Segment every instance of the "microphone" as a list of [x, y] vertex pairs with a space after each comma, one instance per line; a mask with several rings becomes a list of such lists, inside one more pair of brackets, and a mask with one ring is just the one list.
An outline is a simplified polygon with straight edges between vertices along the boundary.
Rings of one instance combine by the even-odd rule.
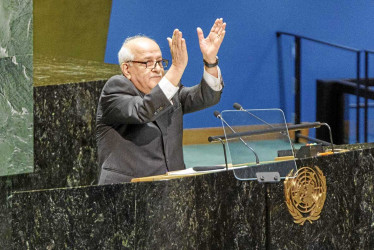
[[257, 116], [250, 112], [244, 109], [243, 108], [239, 103], [235, 103], [234, 102], [233, 107], [236, 109], [240, 111], [242, 111], [246, 112], [250, 115], [254, 117], [256, 119], [264, 123], [272, 128], [274, 128], [274, 126], [273, 126]]
[[[271, 128], [275, 128], [274, 126], [257, 116], [253, 114], [254, 113], [248, 111], [244, 109], [243, 108], [239, 103], [235, 103], [234, 102], [233, 107], [236, 109], [240, 111], [243, 111], [247, 113], [256, 119], [262, 122], [267, 125], [267, 126]], [[284, 136], [288, 137], [288, 134], [284, 131], [280, 131], [280, 134]], [[291, 146], [294, 153], [295, 151], [295, 149], [293, 143], [291, 143]]]
[[238, 103], [234, 103], [233, 106], [235, 109], [239, 110], [243, 110], [242, 106]]
[[[236, 134], [237, 132], [223, 119], [219, 111], [214, 111], [214, 115], [215, 117], [220, 119], [223, 123], [225, 123], [227, 127], [229, 127], [232, 132]], [[251, 147], [239, 136], [240, 141], [251, 151], [252, 151], [256, 158], [256, 164], [259, 164], [260, 162], [257, 154], [253, 148]]]

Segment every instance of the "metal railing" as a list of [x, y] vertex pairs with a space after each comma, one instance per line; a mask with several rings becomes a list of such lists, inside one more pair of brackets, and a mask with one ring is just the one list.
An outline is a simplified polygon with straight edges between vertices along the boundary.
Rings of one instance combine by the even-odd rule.
[[[368, 101], [368, 97], [369, 79], [369, 54], [373, 54], [374, 56], [374, 51], [366, 50], [364, 50], [365, 56], [365, 95], [364, 100], [365, 98], [364, 117], [364, 139], [366, 143], [368, 140], [368, 106], [369, 108]], [[359, 110], [359, 106], [358, 106], [357, 110]], [[359, 105], [359, 103], [358, 101], [357, 105]]]
[[[365, 77], [364, 79], [365, 91], [364, 120], [364, 141], [367, 142], [368, 138], [368, 98], [367, 93], [369, 86], [369, 54], [374, 54], [374, 51], [366, 50], [362, 50], [323, 41], [286, 32], [276, 32], [278, 47], [278, 58], [279, 74], [280, 84], [284, 87], [283, 78], [282, 56], [281, 36], [289, 36], [294, 37], [295, 41], [295, 70], [294, 74], [295, 78], [295, 84], [294, 88], [295, 92], [295, 111], [294, 124], [300, 124], [301, 120], [301, 40], [306, 40], [317, 43], [332, 47], [351, 52], [356, 54], [356, 100], [356, 143], [360, 142], [360, 97], [359, 92], [361, 81], [360, 77], [361, 65], [361, 54], [364, 53], [365, 57], [364, 63], [365, 69]], [[297, 140], [298, 136], [296, 135], [295, 139]]]

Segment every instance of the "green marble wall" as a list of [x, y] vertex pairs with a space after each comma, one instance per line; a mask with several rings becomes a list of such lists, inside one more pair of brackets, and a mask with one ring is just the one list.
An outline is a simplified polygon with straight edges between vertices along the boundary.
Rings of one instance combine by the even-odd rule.
[[6, 57], [10, 57], [20, 55], [32, 55], [33, 37], [33, 20], [32, 13], [33, 11], [32, 0], [16, 1], [18, 0], [2, 0], [0, 3], [0, 58]]
[[33, 83], [33, 53], [32, 49], [33, 41], [33, 11], [32, 0], [19, 1], [13, 0], [2, 0], [0, 3], [0, 176], [31, 172], [33, 171], [33, 91], [32, 87]]

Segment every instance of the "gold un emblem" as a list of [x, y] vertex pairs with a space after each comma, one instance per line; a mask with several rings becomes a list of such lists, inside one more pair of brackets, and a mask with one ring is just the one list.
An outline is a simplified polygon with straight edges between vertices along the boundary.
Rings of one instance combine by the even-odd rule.
[[288, 175], [284, 182], [284, 188], [286, 203], [290, 213], [293, 217], [295, 223], [302, 225], [307, 221], [311, 222], [320, 218], [320, 214], [326, 198], [326, 178], [318, 167], [314, 166], [315, 169], [308, 167], [304, 167], [298, 170], [295, 178], [290, 178], [293, 176], [293, 169]]

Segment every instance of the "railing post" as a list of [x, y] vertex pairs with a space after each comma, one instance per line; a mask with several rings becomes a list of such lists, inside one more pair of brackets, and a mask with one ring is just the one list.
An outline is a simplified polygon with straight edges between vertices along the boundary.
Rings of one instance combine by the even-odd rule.
[[[301, 41], [300, 37], [295, 36], [295, 87], [294, 85], [295, 91], [295, 114], [294, 123], [296, 124], [300, 124], [301, 120]], [[299, 141], [298, 134], [301, 132], [297, 131], [295, 133], [295, 142], [298, 143]]]
[[282, 44], [282, 40], [281, 33], [277, 32], [276, 34], [277, 40], [277, 46], [278, 66], [278, 75], [279, 87], [280, 103], [280, 107], [284, 112], [286, 111], [285, 90], [284, 76], [283, 73], [284, 72], [283, 65], [283, 61]]
[[365, 99], [364, 118], [364, 142], [368, 142], [368, 93], [369, 75], [369, 71], [368, 73], [369, 67], [369, 55], [368, 51], [365, 51]]
[[360, 98], [359, 94], [360, 84], [360, 52], [359, 50], [356, 54], [357, 58], [356, 56], [356, 93], [356, 143], [359, 143], [360, 141]]

